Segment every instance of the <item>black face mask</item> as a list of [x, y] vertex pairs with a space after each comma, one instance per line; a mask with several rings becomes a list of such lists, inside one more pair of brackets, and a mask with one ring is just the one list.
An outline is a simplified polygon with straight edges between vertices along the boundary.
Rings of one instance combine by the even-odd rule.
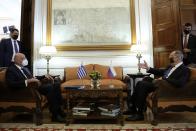
[[13, 37], [11, 37], [15, 40], [18, 39], [18, 35], [13, 35]]
[[170, 63], [174, 63], [174, 62], [173, 58], [168, 59], [170, 60]]
[[185, 28], [184, 32], [185, 34], [189, 34], [191, 31], [190, 30], [186, 30]]

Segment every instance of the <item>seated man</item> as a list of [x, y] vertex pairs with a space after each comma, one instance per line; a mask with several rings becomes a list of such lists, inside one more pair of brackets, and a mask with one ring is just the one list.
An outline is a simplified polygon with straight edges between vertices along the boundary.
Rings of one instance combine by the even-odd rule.
[[[175, 86], [176, 88], [179, 87], [183, 87], [189, 79], [190, 71], [183, 63], [183, 54], [182, 52], [177, 50], [178, 51], [174, 51], [169, 55], [169, 59], [171, 63], [166, 69], [157, 69], [148, 67], [148, 65], [144, 60], [144, 63], [137, 65], [144, 69], [146, 69], [148, 73], [151, 73], [157, 76], [162, 76], [156, 80], [164, 80]], [[136, 111], [125, 119], [128, 121], [143, 120], [144, 118], [143, 111], [145, 110], [146, 100], [147, 95], [152, 92], [156, 89], [155, 85], [153, 83], [154, 80], [152, 78], [148, 77], [137, 83], [135, 90], [132, 96], [132, 103], [133, 107], [132, 108]]]
[[[42, 94], [45, 95], [48, 101], [49, 107], [49, 109], [52, 114], [52, 121], [63, 122], [64, 122], [63, 113], [63, 112], [61, 109], [62, 100], [60, 88], [60, 82], [58, 81], [54, 81], [54, 80], [51, 76], [47, 75], [38, 77], [39, 78], [34, 78], [28, 69], [28, 68], [23, 67], [29, 64], [24, 54], [20, 53], [17, 53], [14, 58], [14, 63], [11, 64], [8, 68], [6, 74], [6, 80], [8, 87], [14, 90], [20, 90], [28, 87], [27, 86], [27, 85], [32, 82], [37, 82], [39, 85], [38, 91]], [[53, 81], [50, 83], [45, 84], [41, 84], [40, 80], [44, 78], [47, 78]]]

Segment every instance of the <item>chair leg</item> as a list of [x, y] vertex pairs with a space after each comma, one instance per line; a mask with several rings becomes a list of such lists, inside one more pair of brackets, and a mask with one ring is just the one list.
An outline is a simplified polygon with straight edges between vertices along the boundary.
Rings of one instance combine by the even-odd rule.
[[147, 117], [147, 121], [153, 125], [157, 125], [158, 124], [156, 119], [157, 109], [156, 110], [157, 106], [157, 102], [156, 95], [153, 91], [153, 93], [149, 94], [146, 99], [147, 107], [146, 113]]
[[152, 126], [153, 125], [158, 125], [157, 117], [158, 113], [158, 98], [156, 92], [153, 98], [152, 96], [152, 100], [151, 98], [152, 102], [152, 111], [154, 119], [151, 121]]
[[4, 111], [4, 110], [5, 109], [0, 107], [0, 117], [1, 115]]
[[40, 125], [42, 125], [42, 121], [43, 115], [42, 114], [42, 110], [38, 108], [35, 109], [34, 117], [34, 121], [37, 126]]
[[155, 113], [153, 111], [153, 107], [151, 107], [147, 106], [146, 114], [147, 118], [147, 121], [152, 125], [156, 126], [158, 124], [156, 118]]

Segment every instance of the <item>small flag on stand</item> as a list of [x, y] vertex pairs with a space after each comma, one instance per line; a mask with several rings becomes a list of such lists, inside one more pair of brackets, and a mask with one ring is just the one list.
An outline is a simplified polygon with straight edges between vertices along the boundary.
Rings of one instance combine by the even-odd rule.
[[77, 74], [79, 78], [80, 79], [81, 79], [87, 75], [87, 73], [84, 66], [83, 67], [82, 63], [77, 72]]
[[115, 70], [111, 65], [108, 70], [108, 74], [107, 72], [109, 78], [113, 78], [117, 75]]

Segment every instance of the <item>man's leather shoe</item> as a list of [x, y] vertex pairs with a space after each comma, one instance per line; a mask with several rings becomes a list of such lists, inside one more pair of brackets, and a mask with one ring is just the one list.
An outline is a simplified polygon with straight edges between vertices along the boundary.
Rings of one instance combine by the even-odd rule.
[[131, 115], [126, 118], [126, 121], [139, 121], [144, 120], [144, 115], [142, 114], [133, 114], [135, 115]]
[[124, 115], [131, 115], [136, 113], [136, 110], [130, 109], [128, 110], [123, 112]]
[[59, 123], [65, 122], [65, 119], [60, 115], [55, 115], [57, 116], [52, 116], [52, 121], [55, 122], [61, 122]]
[[125, 112], [124, 110], [123, 115], [128, 115], [132, 114], [132, 112], [128, 110], [126, 111]]

